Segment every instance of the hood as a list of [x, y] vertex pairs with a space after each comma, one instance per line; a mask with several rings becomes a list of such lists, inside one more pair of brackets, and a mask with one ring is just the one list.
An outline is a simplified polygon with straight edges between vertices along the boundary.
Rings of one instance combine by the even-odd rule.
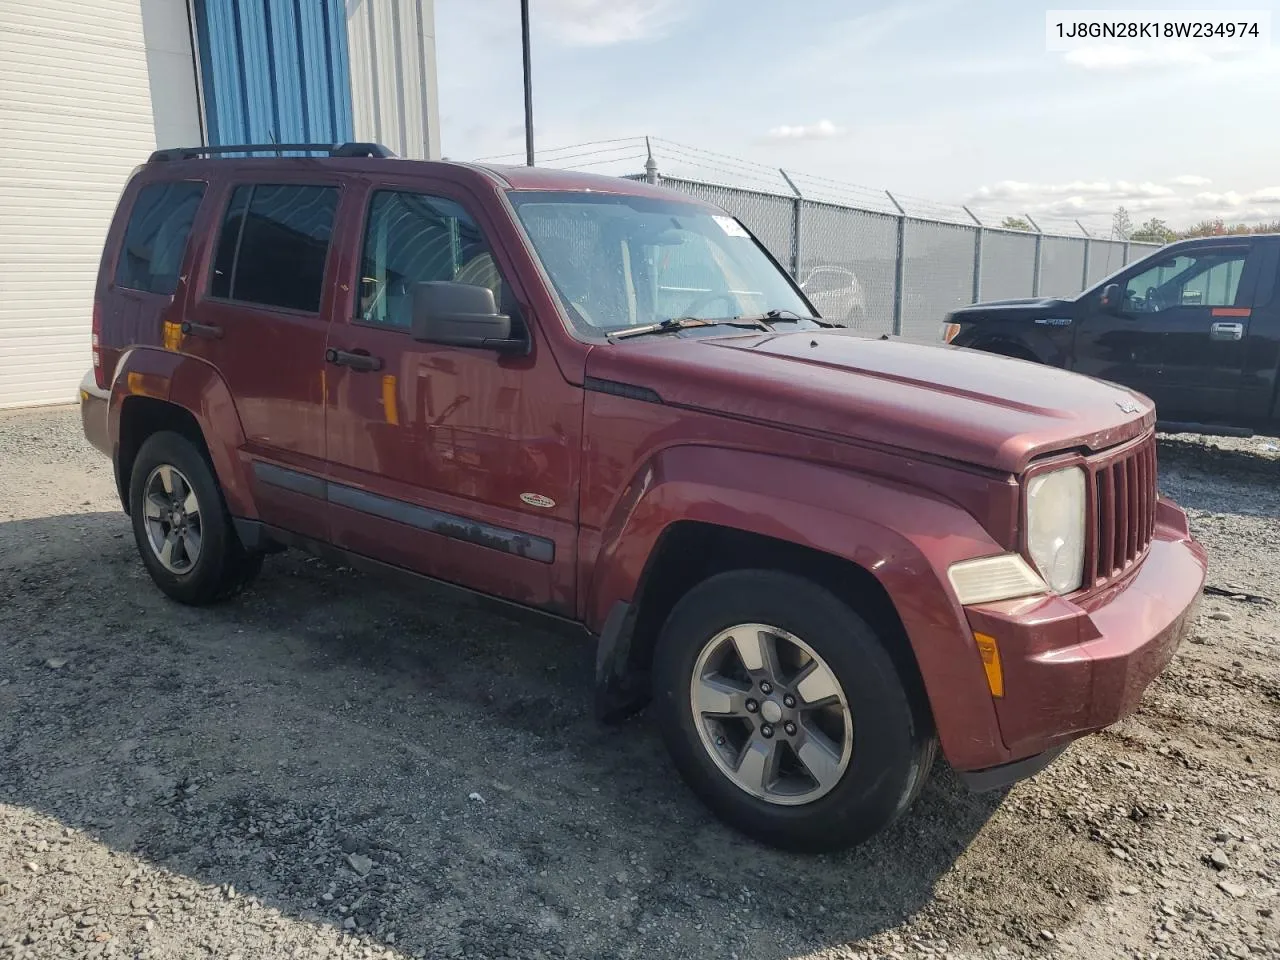
[[1029, 318], [1048, 316], [1072, 308], [1073, 301], [1056, 298], [1017, 298], [976, 303], [953, 311], [948, 314], [948, 320], [958, 321], [979, 316], [997, 316], [1001, 318], [1014, 318], [1024, 315]]
[[1154, 423], [1154, 406], [1148, 399], [1125, 388], [1053, 368], [976, 351], [903, 341], [866, 339], [846, 331], [824, 330], [774, 334], [691, 338], [661, 335], [592, 349], [587, 360], [587, 376], [652, 389], [668, 404], [927, 454], [1010, 473], [1019, 473], [1036, 457], [1069, 449], [1101, 450], [1145, 433]]

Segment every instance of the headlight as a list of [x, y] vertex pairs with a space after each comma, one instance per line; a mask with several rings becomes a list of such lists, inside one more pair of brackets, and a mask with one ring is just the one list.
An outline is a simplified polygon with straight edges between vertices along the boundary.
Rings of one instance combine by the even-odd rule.
[[1081, 587], [1084, 565], [1086, 506], [1085, 500], [1086, 480], [1084, 471], [1076, 466], [1035, 476], [1027, 483], [1027, 546], [1032, 560], [1051, 589], [1060, 594], [1069, 593]]

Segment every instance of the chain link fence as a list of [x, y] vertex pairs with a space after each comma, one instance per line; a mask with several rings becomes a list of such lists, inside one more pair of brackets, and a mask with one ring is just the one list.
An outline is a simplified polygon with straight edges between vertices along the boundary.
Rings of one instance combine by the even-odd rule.
[[897, 212], [813, 200], [798, 194], [788, 195], [682, 178], [658, 177], [658, 182], [722, 207], [749, 228], [779, 262], [794, 275], [822, 316], [872, 335], [892, 333], [915, 339], [940, 339], [942, 318], [948, 311], [982, 300], [1072, 296], [1158, 249], [1158, 245], [994, 228], [911, 215], [893, 200]]

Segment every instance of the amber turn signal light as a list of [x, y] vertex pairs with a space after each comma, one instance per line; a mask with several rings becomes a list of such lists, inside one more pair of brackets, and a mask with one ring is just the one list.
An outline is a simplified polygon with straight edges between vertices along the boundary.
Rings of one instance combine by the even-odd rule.
[[945, 343], [951, 343], [960, 331], [961, 325], [957, 323], [947, 323], [943, 325], [943, 338]]
[[1002, 666], [998, 647], [995, 638], [985, 634], [975, 632], [974, 637], [981, 656], [989, 688], [993, 697], [1000, 698], [1004, 696], [1004, 686]]

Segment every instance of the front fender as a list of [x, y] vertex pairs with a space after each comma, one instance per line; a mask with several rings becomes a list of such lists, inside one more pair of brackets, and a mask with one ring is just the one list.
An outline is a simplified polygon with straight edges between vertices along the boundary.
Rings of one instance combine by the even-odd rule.
[[229, 511], [236, 517], [256, 519], [258, 515], [247, 470], [238, 453], [245, 441], [242, 427], [229, 389], [215, 368], [203, 360], [159, 348], [140, 347], [131, 350], [120, 358], [113, 381], [108, 416], [108, 433], [118, 462], [122, 410], [129, 397], [145, 397], [165, 401], [183, 409], [193, 417], [200, 428]]
[[944, 578], [947, 567], [955, 561], [1002, 551], [970, 515], [947, 501], [885, 481], [838, 469], [763, 454], [683, 445], [662, 451], [640, 470], [622, 494], [603, 530], [588, 593], [586, 620], [592, 630], [600, 633], [614, 604], [633, 602], [646, 566], [665, 529], [680, 520], [694, 520], [792, 542], [854, 563], [875, 576], [891, 599], [904, 626], [921, 673], [946, 757], [959, 768], [991, 765], [992, 754], [1005, 752], [980, 657], [964, 615]]

